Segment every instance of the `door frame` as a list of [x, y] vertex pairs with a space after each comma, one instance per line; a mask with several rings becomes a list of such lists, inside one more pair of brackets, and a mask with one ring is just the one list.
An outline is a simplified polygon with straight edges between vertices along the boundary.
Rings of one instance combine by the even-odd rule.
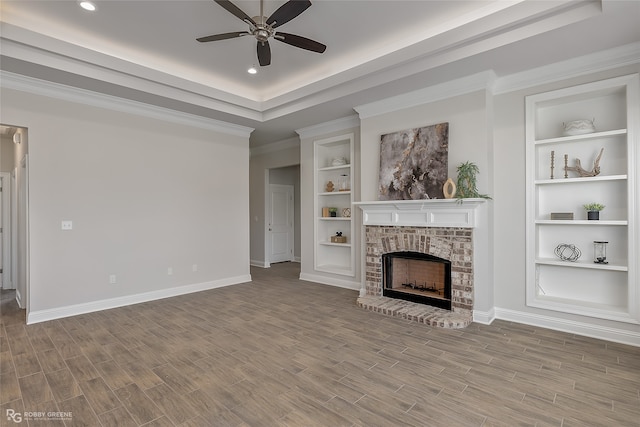
[[15, 289], [15, 285], [13, 281], [12, 256], [12, 223], [11, 219], [12, 203], [12, 184], [11, 173], [7, 172], [0, 172], [0, 177], [2, 180], [2, 191], [1, 195], [2, 199], [2, 222], [0, 226], [2, 229], [2, 284], [0, 287], [3, 289]]
[[[264, 235], [264, 261], [263, 268], [270, 268], [271, 264], [270, 257], [271, 235], [269, 230], [270, 208], [270, 169], [266, 168], [264, 171], [264, 177], [263, 181], [264, 185]], [[294, 241], [290, 242], [292, 250], [295, 251], [295, 204], [294, 207], [294, 213], [293, 217], [294, 225], [294, 231], [291, 238]], [[291, 261], [295, 261], [295, 255], [293, 252], [291, 256]], [[295, 186], [294, 188], [294, 199], [295, 197]], [[291, 203], [295, 203], [293, 200]]]

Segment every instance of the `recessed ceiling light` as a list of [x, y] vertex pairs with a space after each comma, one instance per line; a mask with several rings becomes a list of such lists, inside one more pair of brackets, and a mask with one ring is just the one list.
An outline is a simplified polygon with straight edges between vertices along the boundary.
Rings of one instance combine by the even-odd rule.
[[79, 3], [82, 8], [88, 11], [95, 11], [96, 9], [96, 7], [92, 2], [88, 1], [80, 1], [80, 3]]
[[250, 74], [255, 74], [257, 73], [257, 69], [255, 67], [251, 67], [246, 71]]

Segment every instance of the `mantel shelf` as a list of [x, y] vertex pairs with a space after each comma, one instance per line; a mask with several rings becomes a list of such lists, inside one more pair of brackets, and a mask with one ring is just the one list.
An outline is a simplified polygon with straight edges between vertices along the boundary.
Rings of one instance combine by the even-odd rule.
[[456, 227], [471, 228], [476, 227], [476, 210], [486, 203], [487, 199], [477, 198], [460, 200], [456, 199], [403, 200], [378, 201], [362, 202], [355, 202], [354, 205], [359, 207], [363, 212], [363, 225], [392, 226], [442, 227]]

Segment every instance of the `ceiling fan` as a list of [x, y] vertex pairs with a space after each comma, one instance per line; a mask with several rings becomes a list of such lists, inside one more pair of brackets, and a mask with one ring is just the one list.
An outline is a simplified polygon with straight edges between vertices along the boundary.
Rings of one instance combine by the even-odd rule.
[[219, 5], [249, 25], [249, 30], [236, 32], [224, 33], [197, 38], [197, 42], [208, 42], [228, 39], [251, 35], [257, 40], [257, 55], [260, 66], [271, 65], [271, 52], [268, 40], [271, 38], [293, 46], [314, 52], [323, 53], [326, 49], [325, 45], [313, 40], [297, 35], [281, 32], [276, 32], [276, 28], [294, 19], [312, 5], [309, 0], [289, 0], [267, 18], [263, 13], [263, 0], [260, 1], [260, 16], [250, 17], [229, 0], [214, 0]]

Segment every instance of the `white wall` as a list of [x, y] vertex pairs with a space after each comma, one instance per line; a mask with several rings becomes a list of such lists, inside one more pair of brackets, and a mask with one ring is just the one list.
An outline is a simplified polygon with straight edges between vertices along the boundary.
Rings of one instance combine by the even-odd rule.
[[[142, 295], [141, 299], [164, 296], [249, 280], [249, 173], [248, 136], [236, 136], [201, 128], [158, 120], [7, 89], [2, 89], [3, 120], [29, 129], [30, 290], [30, 311], [34, 318], [58, 317], [66, 311], [100, 309], [101, 301], [107, 306], [128, 303]], [[61, 231], [61, 220], [73, 220], [73, 231]], [[117, 284], [109, 284], [109, 277], [116, 274]], [[172, 275], [167, 275], [169, 266], [174, 270]]]
[[489, 169], [491, 149], [487, 140], [486, 105], [485, 91], [478, 91], [471, 94], [458, 96], [453, 98], [365, 118], [361, 120], [361, 200], [368, 201], [378, 200], [378, 184], [380, 139], [381, 135], [403, 130], [446, 122], [449, 122], [449, 176], [455, 179], [457, 165], [468, 160], [476, 163], [480, 170], [478, 177], [478, 188], [481, 193], [491, 193], [489, 186]]
[[[299, 140], [296, 138], [271, 144], [272, 149], [264, 150], [257, 150], [251, 154], [249, 175], [250, 189], [250, 257], [252, 265], [261, 266], [266, 266], [265, 241], [265, 209], [266, 187], [269, 177], [269, 170], [272, 169], [300, 165], [300, 149]], [[301, 233], [298, 232], [296, 239], [300, 239]], [[295, 255], [300, 258], [300, 252]]]

